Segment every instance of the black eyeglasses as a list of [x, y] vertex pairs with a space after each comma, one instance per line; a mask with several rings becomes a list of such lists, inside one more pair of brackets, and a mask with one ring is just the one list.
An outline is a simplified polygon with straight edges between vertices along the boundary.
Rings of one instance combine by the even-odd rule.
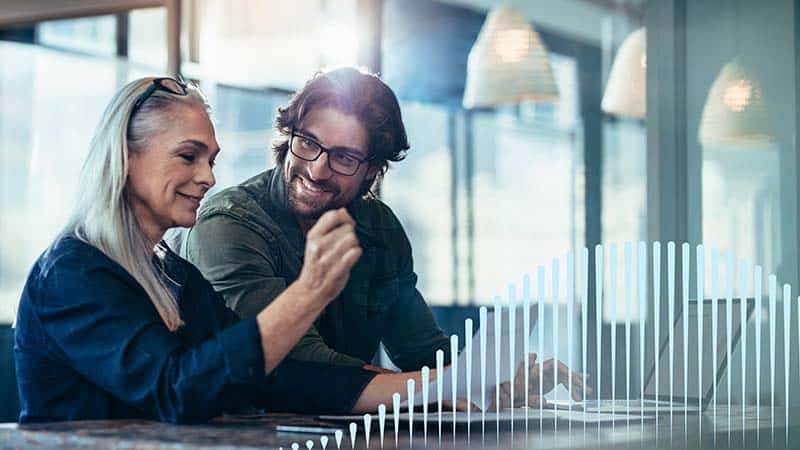
[[346, 176], [353, 176], [358, 170], [360, 165], [371, 160], [371, 158], [362, 158], [350, 151], [343, 149], [334, 148], [330, 149], [325, 147], [314, 139], [292, 129], [289, 146], [291, 154], [305, 161], [316, 161], [323, 152], [328, 153], [328, 167], [334, 172]]
[[188, 86], [183, 82], [170, 77], [154, 78], [151, 85], [137, 98], [131, 111], [131, 116], [133, 116], [140, 108], [145, 101], [157, 90], [162, 90], [171, 93], [171, 94], [183, 96], [188, 94]]

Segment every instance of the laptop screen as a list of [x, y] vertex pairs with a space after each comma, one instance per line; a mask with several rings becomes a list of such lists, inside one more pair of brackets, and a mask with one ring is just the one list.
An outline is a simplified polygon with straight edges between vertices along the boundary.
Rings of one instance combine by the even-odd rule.
[[[711, 397], [714, 376], [719, 381], [724, 373], [727, 365], [728, 314], [725, 298], [718, 300], [717, 340], [712, 345], [713, 327], [712, 301], [705, 300], [702, 311], [703, 329], [702, 348], [698, 348], [698, 310], [696, 301], [689, 304], [688, 319], [684, 313], [679, 314], [674, 325], [673, 334], [672, 400], [679, 402], [687, 401], [695, 406], [702, 394], [704, 408]], [[655, 366], [651, 370], [645, 390], [645, 398], [664, 400], [670, 400], [670, 355], [669, 346], [670, 338], [668, 334], [661, 337], [661, 346], [658, 367], [658, 393], [656, 397], [656, 387]], [[741, 331], [741, 307], [738, 299], [732, 302], [731, 327], [730, 325], [732, 355], [738, 342]], [[688, 324], [688, 350], [684, 345], [684, 324]], [[684, 374], [684, 355], [688, 355], [687, 367], [688, 371]], [[699, 384], [698, 367], [702, 367], [702, 385]], [[713, 353], [717, 353], [717, 368], [713, 367]], [[753, 306], [749, 304], [746, 313], [748, 317]]]

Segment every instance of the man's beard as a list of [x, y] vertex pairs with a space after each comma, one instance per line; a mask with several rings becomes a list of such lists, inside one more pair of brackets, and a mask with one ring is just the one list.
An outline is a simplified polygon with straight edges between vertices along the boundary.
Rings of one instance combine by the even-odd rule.
[[304, 177], [305, 182], [325, 191], [330, 193], [330, 199], [318, 202], [308, 198], [298, 195], [297, 190], [293, 185], [301, 183], [300, 176], [296, 174], [293, 168], [290, 168], [286, 183], [286, 187], [288, 194], [288, 200], [289, 206], [294, 214], [299, 218], [306, 219], [317, 219], [326, 211], [346, 206], [349, 201], [342, 201], [343, 199], [339, 199], [340, 189], [333, 183], [328, 180], [313, 182]]

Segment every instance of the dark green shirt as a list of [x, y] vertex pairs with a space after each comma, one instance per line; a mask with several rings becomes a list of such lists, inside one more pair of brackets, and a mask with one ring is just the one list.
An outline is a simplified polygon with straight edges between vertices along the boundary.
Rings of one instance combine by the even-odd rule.
[[[372, 360], [382, 341], [393, 362], [403, 370], [416, 370], [425, 365], [435, 367], [435, 350], [444, 349], [446, 362], [449, 358], [449, 340], [437, 325], [430, 310], [416, 286], [417, 276], [414, 272], [410, 243], [399, 221], [388, 207], [378, 199], [362, 198], [352, 202], [347, 209], [364, 231], [357, 234], [364, 254], [352, 269], [348, 283], [338, 298], [331, 302], [289, 355], [292, 359], [360, 366]], [[255, 316], [299, 276], [304, 257], [305, 237], [289, 207], [283, 172], [279, 169], [271, 169], [213, 196], [200, 208], [196, 225], [189, 232], [182, 247], [182, 254], [194, 264], [224, 297], [228, 306], [244, 319]]]

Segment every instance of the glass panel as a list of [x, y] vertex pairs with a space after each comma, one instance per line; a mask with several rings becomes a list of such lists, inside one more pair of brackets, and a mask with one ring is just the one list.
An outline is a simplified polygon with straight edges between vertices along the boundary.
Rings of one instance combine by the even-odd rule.
[[[687, 136], [690, 164], [690, 174], [701, 178], [701, 192], [689, 192], [702, 203], [701, 215], [697, 220], [706, 249], [706, 299], [712, 295], [710, 254], [712, 249], [733, 252], [735, 258], [746, 260], [750, 268], [744, 275], [753, 289], [752, 265], [761, 265], [763, 269], [762, 290], [764, 294], [761, 327], [751, 318], [748, 327], [748, 372], [745, 376], [748, 385], [756, 379], [756, 369], [761, 370], [761, 386], [749, 386], [746, 401], [753, 403], [760, 388], [762, 403], [769, 393], [769, 354], [776, 353], [776, 390], [782, 402], [784, 381], [783, 357], [789, 350], [783, 348], [783, 311], [782, 284], [789, 283], [797, 294], [797, 179], [796, 126], [797, 114], [795, 2], [784, 0], [771, 1], [768, 7], [759, 2], [710, 0], [705, 2], [687, 2]], [[733, 400], [741, 401], [740, 349], [737, 345], [733, 358]], [[778, 287], [777, 311], [772, 315], [768, 306], [769, 274], [776, 274]], [[728, 284], [724, 263], [725, 259], [720, 256], [718, 296], [725, 296]], [[761, 361], [756, 361], [754, 335], [761, 333]], [[778, 337], [776, 348], [770, 349], [768, 330], [774, 326]], [[698, 161], [699, 171], [692, 170], [691, 161]], [[795, 391], [790, 402], [795, 404], [800, 398]], [[724, 379], [719, 392], [727, 391]], [[796, 318], [792, 317], [792, 328], [797, 326]], [[738, 282], [733, 295], [739, 295]], [[734, 274], [739, 275], [738, 262]]]
[[[726, 2], [689, 2], [687, 13], [687, 66], [692, 68], [687, 74], [688, 121], [687, 136], [690, 154], [699, 154], [702, 168], [702, 193], [690, 193], [702, 198], [702, 237], [707, 250], [732, 251], [735, 257], [764, 267], [764, 292], [767, 292], [766, 274], [776, 273], [780, 283], [788, 282], [796, 286], [797, 276], [797, 208], [795, 151], [794, 147], [796, 103], [785, 99], [795, 99], [793, 2], [782, 0], [765, 9], [756, 3], [740, 1], [730, 8]], [[706, 274], [712, 276], [707, 255]], [[711, 285], [706, 282], [706, 295], [711, 295]], [[721, 294], [726, 281], [720, 276]]]
[[128, 55], [130, 61], [152, 68], [160, 73], [167, 70], [167, 52], [166, 41], [167, 25], [166, 21], [167, 15], [167, 8], [133, 9], [129, 14], [129, 40]]
[[319, 0], [301, 0], [292, 2], [290, 7], [276, 0], [240, 0], [235, 8], [231, 8], [229, 2], [224, 0], [208, 0], [197, 3], [199, 18], [199, 61], [202, 68], [203, 77], [241, 86], [267, 86], [297, 89], [320, 67], [355, 63], [359, 35], [357, 30], [355, 0], [331, 2]]
[[401, 107], [411, 149], [404, 161], [392, 165], [381, 187], [381, 197], [391, 207], [402, 223], [410, 239], [413, 251], [415, 270], [419, 277], [418, 287], [430, 304], [452, 304], [452, 281], [453, 269], [451, 248], [452, 210], [450, 192], [452, 151], [447, 142], [448, 108], [411, 102], [402, 102]]
[[41, 22], [37, 26], [37, 39], [40, 44], [90, 54], [105, 56], [113, 56], [116, 52], [115, 32], [116, 26], [115, 16], [103, 16]]
[[0, 42], [0, 115], [0, 178], [3, 188], [0, 193], [0, 310], [0, 323], [13, 321], [18, 300], [27, 273], [36, 257], [43, 251], [67, 220], [67, 215], [73, 203], [76, 187], [74, 182], [87, 151], [92, 134], [103, 110], [115, 91], [125, 83], [146, 74], [115, 60], [81, 56], [30, 45]]

